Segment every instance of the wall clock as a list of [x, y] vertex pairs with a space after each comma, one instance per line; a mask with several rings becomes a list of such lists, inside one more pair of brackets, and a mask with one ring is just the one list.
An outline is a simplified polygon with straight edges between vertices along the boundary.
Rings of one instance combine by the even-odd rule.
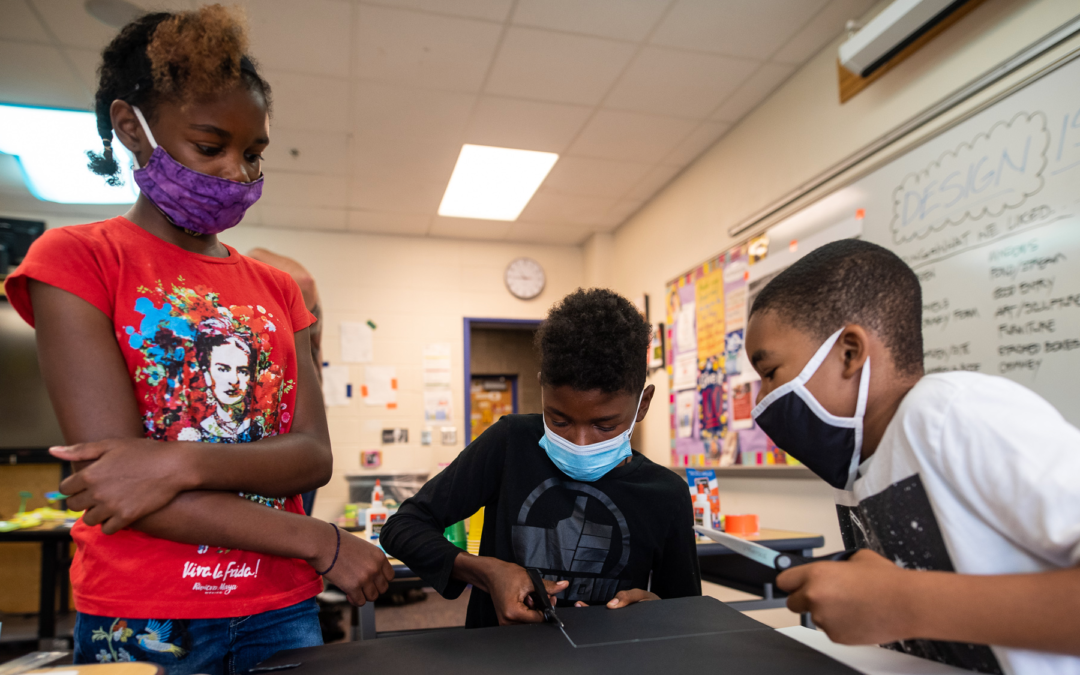
[[515, 297], [526, 300], [537, 297], [544, 289], [546, 280], [544, 271], [538, 262], [530, 258], [521, 257], [512, 261], [508, 266], [505, 273], [505, 282], [508, 289]]

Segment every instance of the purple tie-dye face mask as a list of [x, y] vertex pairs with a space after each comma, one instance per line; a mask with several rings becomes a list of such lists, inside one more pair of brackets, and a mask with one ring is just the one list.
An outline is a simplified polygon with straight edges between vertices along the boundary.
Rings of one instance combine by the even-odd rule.
[[172, 224], [193, 234], [202, 235], [216, 234], [235, 226], [241, 221], [247, 209], [261, 197], [263, 183], [263, 175], [251, 182], [239, 182], [198, 172], [179, 163], [157, 144], [141, 111], [133, 106], [134, 111], [154, 149], [145, 167], [137, 167], [133, 174], [136, 183], [142, 192]]

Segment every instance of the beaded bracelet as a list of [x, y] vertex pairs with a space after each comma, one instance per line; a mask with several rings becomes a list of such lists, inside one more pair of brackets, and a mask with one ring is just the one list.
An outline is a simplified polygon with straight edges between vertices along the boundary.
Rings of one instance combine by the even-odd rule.
[[335, 529], [337, 537], [337, 542], [334, 557], [329, 567], [323, 572], [317, 572], [320, 576], [324, 576], [332, 571], [332, 570], [336, 564], [340, 550], [340, 543], [341, 541], [340, 530], [335, 523], [330, 523]]

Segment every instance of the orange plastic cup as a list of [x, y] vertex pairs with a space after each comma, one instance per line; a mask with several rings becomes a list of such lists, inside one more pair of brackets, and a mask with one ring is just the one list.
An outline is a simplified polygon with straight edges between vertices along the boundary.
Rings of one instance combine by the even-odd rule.
[[760, 534], [758, 514], [746, 514], [736, 515], [730, 514], [725, 516], [725, 532], [738, 535], [756, 535]]

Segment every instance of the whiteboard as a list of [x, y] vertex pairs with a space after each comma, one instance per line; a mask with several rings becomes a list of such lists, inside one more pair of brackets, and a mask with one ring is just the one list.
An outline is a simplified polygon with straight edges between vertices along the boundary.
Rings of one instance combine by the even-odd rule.
[[923, 291], [924, 362], [927, 373], [970, 370], [1007, 377], [1037, 392], [1052, 403], [1072, 424], [1080, 426], [1080, 59], [1075, 58], [945, 132], [907, 152], [843, 189], [859, 195], [865, 209], [862, 238], [892, 249], [918, 273]]

